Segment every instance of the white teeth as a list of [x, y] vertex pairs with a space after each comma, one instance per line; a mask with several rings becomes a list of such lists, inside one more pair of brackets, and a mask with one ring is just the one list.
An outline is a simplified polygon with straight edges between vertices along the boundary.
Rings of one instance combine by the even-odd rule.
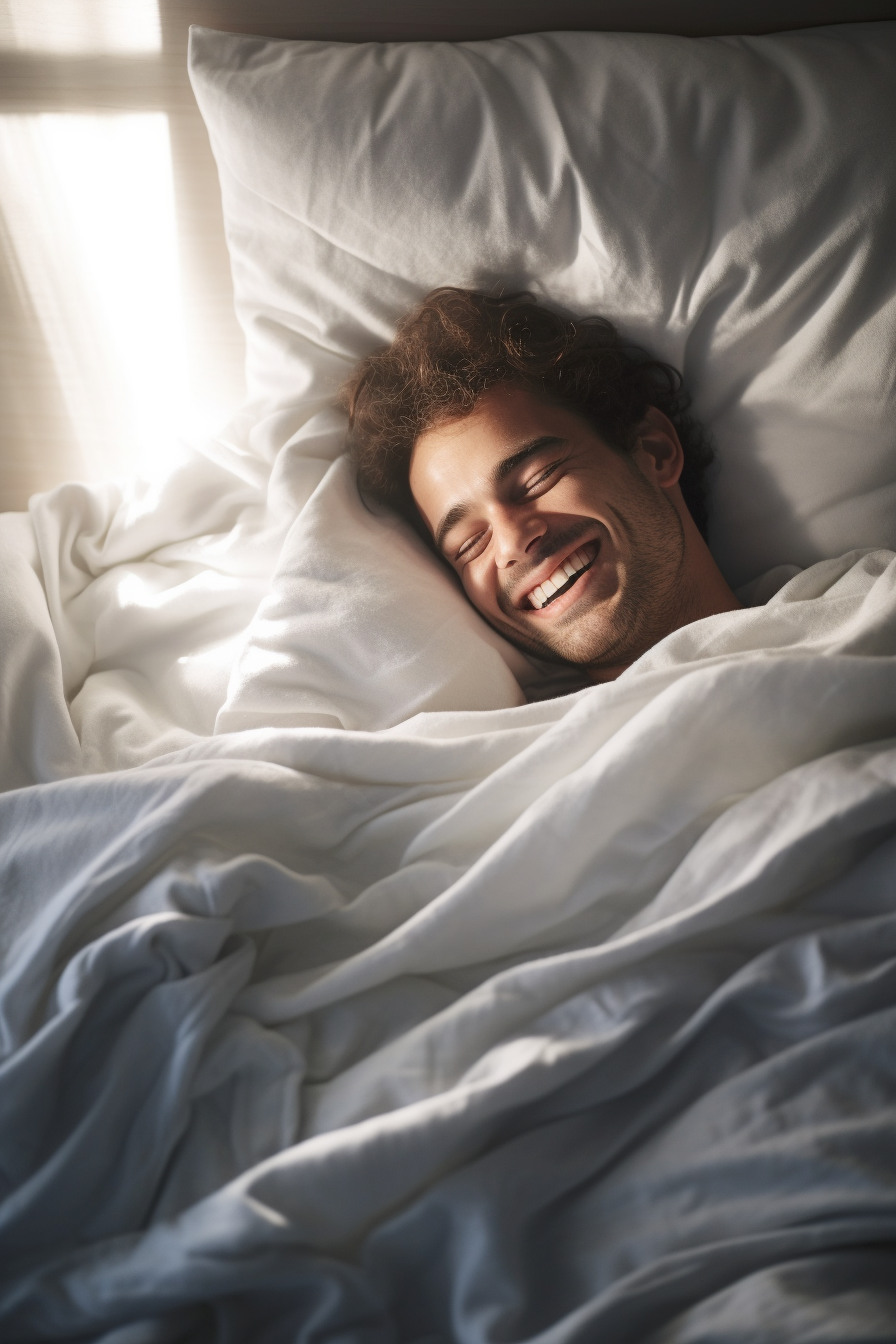
[[591, 562], [583, 550], [576, 550], [554, 572], [550, 577], [530, 592], [529, 599], [531, 605], [537, 609], [544, 607], [549, 599], [574, 576], [587, 566]]

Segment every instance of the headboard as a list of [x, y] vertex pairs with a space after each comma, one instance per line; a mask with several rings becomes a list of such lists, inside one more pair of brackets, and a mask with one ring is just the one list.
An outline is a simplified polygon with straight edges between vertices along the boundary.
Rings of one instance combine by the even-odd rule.
[[474, 40], [548, 30], [590, 30], [659, 32], [690, 36], [781, 31], [802, 27], [890, 18], [896, 11], [892, 0], [865, 0], [856, 4], [845, 0], [734, 0], [724, 6], [713, 0], [574, 0], [441, 0], [423, 6], [413, 0], [335, 0], [187, 0], [162, 0], [162, 8], [173, 31], [194, 22], [226, 30], [289, 38], [354, 41], [387, 40]]

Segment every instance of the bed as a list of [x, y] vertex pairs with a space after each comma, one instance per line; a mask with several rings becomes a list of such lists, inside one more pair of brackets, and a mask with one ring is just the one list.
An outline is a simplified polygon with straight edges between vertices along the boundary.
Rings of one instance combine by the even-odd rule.
[[[745, 38], [561, 31], [455, 44], [288, 41], [193, 28], [189, 71], [218, 165], [238, 314], [247, 339], [249, 399], [228, 426], [153, 478], [61, 485], [0, 519], [0, 873], [0, 1030], [0, 1338], [96, 1340], [111, 1344], [445, 1341], [867, 1342], [896, 1339], [896, 905], [896, 252], [896, 186], [890, 149], [896, 118], [896, 24], [880, 21]], [[408, 525], [361, 502], [346, 455], [337, 388], [359, 358], [388, 340], [398, 316], [435, 283], [528, 289], [570, 312], [601, 312], [682, 371], [718, 447], [709, 542], [748, 608], [677, 630], [613, 683], [569, 694], [480, 620]]]

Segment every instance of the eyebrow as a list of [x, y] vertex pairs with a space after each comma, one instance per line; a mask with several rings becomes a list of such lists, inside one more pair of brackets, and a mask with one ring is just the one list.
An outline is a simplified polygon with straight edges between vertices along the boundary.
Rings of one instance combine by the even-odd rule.
[[[562, 444], [564, 440], [556, 436], [543, 435], [523, 445], [513, 453], [496, 464], [489, 477], [490, 484], [496, 485], [503, 481], [531, 456], [544, 448]], [[434, 534], [435, 547], [441, 552], [444, 539], [448, 532], [469, 513], [471, 506], [466, 502], [459, 502], [451, 507], [442, 518]]]

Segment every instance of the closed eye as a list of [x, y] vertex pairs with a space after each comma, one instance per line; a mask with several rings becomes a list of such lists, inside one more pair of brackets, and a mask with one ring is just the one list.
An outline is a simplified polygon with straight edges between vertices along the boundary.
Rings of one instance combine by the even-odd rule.
[[456, 553], [454, 558], [455, 562], [460, 561], [468, 562], [481, 552], [487, 535], [486, 530], [466, 540]]
[[[567, 459], [565, 457], [549, 464], [530, 480], [519, 486], [521, 498], [534, 496], [542, 487], [550, 485], [559, 469], [563, 466]], [[487, 543], [489, 529], [485, 530], [468, 539], [459, 547], [454, 556], [454, 563], [469, 563], [481, 553]]]
[[530, 481], [526, 482], [523, 488], [526, 494], [530, 494], [540, 486], [548, 481], [558, 469], [562, 466], [565, 459], [561, 459], [552, 463]]

